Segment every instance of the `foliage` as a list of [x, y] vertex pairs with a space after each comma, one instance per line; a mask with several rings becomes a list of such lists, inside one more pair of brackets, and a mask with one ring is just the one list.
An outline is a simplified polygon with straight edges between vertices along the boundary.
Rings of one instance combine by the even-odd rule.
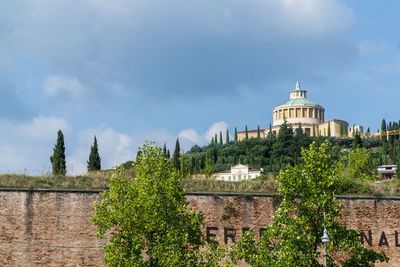
[[172, 158], [172, 162], [175, 168], [179, 171], [180, 169], [181, 164], [180, 163], [180, 155], [181, 157], [180, 146], [179, 139], [176, 140], [175, 149]]
[[238, 136], [237, 129], [235, 126], [234, 133], [234, 142], [237, 142], [238, 140]]
[[66, 173], [66, 166], [65, 153], [64, 136], [61, 130], [58, 130], [57, 137], [57, 142], [53, 150], [53, 154], [50, 158], [50, 159], [52, 166], [52, 174], [55, 175], [65, 175]]
[[327, 141], [318, 147], [315, 143], [311, 144], [310, 149], [302, 151], [303, 163], [295, 166], [288, 166], [281, 170], [277, 180], [278, 184], [278, 193], [281, 198], [281, 203], [274, 217], [273, 224], [267, 227], [261, 238], [260, 242], [256, 243], [253, 232], [247, 232], [239, 242], [233, 254], [235, 260], [242, 259], [253, 266], [322, 266], [320, 263], [322, 258], [321, 251], [322, 243], [321, 238], [325, 227], [328, 231], [331, 240], [327, 246], [329, 257], [329, 266], [374, 266], [375, 262], [389, 260], [383, 253], [367, 249], [361, 243], [359, 239], [359, 232], [347, 229], [338, 223], [340, 216], [340, 203], [335, 197], [335, 191], [338, 181], [338, 177], [336, 173], [336, 164], [331, 155], [331, 145]]
[[181, 184], [181, 176], [174, 167], [162, 153], [162, 150], [149, 144], [145, 144], [142, 148], [134, 168], [138, 175], [133, 179], [127, 179], [119, 170], [110, 178], [110, 190], [101, 194], [101, 197], [95, 205], [95, 211], [92, 219], [97, 228], [98, 237], [103, 237], [107, 234], [109, 241], [104, 248], [104, 259], [107, 265], [112, 266], [217, 266], [218, 258], [212, 250], [203, 249], [209, 252], [205, 255], [200, 250], [205, 243], [201, 231], [202, 217], [188, 209], [184, 191]]
[[375, 180], [374, 179], [376, 176], [376, 171], [378, 166], [378, 162], [373, 156], [373, 155], [370, 149], [356, 147], [348, 151], [342, 153], [340, 157], [341, 168], [340, 169], [343, 176], [346, 176], [351, 179], [358, 178]]
[[353, 142], [352, 146], [355, 148], [361, 148], [362, 146], [362, 142], [361, 137], [358, 131], [355, 132], [357, 133], [355, 133]]
[[94, 142], [91, 148], [89, 156], [89, 160], [87, 162], [87, 168], [88, 172], [97, 171], [101, 170], [101, 160], [98, 149], [98, 145], [96, 136], [94, 136]]

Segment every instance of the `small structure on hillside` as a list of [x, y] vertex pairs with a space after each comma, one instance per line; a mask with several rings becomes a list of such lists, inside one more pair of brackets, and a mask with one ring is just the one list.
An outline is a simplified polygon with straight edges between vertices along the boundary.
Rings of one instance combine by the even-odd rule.
[[257, 169], [253, 169], [248, 166], [249, 165], [244, 165], [239, 163], [233, 166], [232, 165], [229, 171], [220, 172], [215, 174], [214, 175], [214, 176], [216, 180], [237, 182], [242, 181], [255, 179], [261, 175], [261, 171]]
[[381, 165], [383, 166], [379, 166], [377, 170], [380, 175], [380, 178], [383, 179], [391, 179], [396, 175], [397, 169], [397, 165]]

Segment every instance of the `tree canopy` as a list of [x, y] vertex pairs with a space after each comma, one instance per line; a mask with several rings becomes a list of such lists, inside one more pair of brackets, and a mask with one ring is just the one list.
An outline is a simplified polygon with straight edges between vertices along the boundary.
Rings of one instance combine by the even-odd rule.
[[98, 237], [108, 236], [109, 241], [104, 248], [104, 262], [110, 266], [218, 266], [218, 258], [215, 254], [219, 249], [211, 249], [207, 250], [201, 230], [202, 216], [196, 214], [188, 209], [184, 191], [181, 184], [181, 176], [164, 154], [161, 149], [150, 144], [146, 144], [140, 149], [134, 168], [137, 176], [131, 180], [124, 175], [124, 170], [120, 169], [111, 177], [109, 191], [103, 192], [95, 205], [95, 211], [92, 219], [97, 228]]
[[339, 201], [335, 198], [336, 186], [338, 182], [338, 177], [336, 173], [336, 161], [332, 159], [331, 146], [327, 141], [318, 147], [316, 143], [311, 144], [309, 150], [302, 150], [303, 163], [293, 166], [289, 165], [280, 171], [278, 178], [278, 191], [281, 201], [280, 205], [274, 217], [273, 224], [266, 227], [259, 243], [255, 241], [253, 232], [247, 232], [239, 242], [234, 255], [236, 259], [243, 259], [253, 266], [322, 266], [322, 253], [321, 253], [323, 229], [327, 229], [331, 240], [327, 247], [329, 257], [328, 266], [374, 266], [376, 261], [384, 261], [388, 258], [382, 253], [365, 248], [360, 241], [360, 232], [346, 228], [338, 222], [341, 207]]

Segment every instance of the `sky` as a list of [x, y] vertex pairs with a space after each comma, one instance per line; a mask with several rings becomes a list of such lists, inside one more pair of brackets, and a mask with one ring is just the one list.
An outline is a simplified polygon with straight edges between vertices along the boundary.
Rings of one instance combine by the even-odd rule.
[[6, 0], [1, 2], [0, 15], [0, 172], [39, 175], [51, 172], [50, 158], [57, 136], [58, 129], [64, 131], [68, 174], [84, 174], [93, 136], [97, 136], [103, 168], [111, 168], [135, 157], [138, 147], [148, 140], [162, 146], [165, 142], [172, 152], [177, 137], [186, 152], [193, 144], [206, 145], [215, 133], [229, 129], [231, 136], [235, 127], [242, 131], [246, 124], [249, 129], [267, 127], [272, 121], [272, 109], [287, 100], [297, 80], [308, 93], [308, 98], [324, 107], [326, 119], [343, 119], [352, 124], [360, 124], [376, 132], [382, 119], [398, 120], [397, 109], [400, 97], [400, 30], [399, 1], [359, 0], [224, 0], [217, 1], [187, 0], [114, 0]]

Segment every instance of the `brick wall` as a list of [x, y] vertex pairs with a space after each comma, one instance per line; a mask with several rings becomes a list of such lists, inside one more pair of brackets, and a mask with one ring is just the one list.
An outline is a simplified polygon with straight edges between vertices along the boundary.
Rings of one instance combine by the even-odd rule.
[[[90, 221], [93, 204], [99, 193], [94, 191], [36, 190], [32, 191], [24, 190], [0, 189], [0, 266], [103, 266], [101, 247], [104, 241], [96, 239], [95, 228]], [[239, 238], [242, 231], [248, 228], [255, 229], [259, 234], [264, 225], [271, 223], [273, 214], [280, 202], [272, 195], [214, 194], [213, 193], [187, 194], [190, 208], [203, 213], [205, 221], [204, 234], [216, 239], [222, 243], [231, 243]], [[373, 248], [385, 251], [391, 259], [390, 263], [380, 266], [400, 266], [400, 198], [352, 197], [339, 197], [343, 205], [343, 222], [351, 228], [363, 230], [365, 234], [364, 241], [367, 247], [370, 243]]]

